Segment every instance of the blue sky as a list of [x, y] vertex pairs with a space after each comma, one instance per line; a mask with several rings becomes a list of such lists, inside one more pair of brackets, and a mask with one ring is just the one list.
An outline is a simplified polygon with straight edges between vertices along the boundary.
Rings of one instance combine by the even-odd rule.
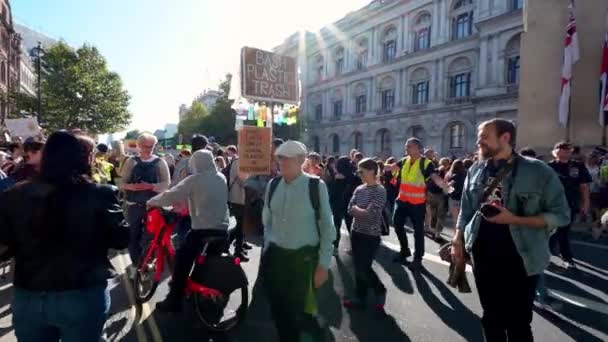
[[96, 45], [107, 59], [111, 69], [120, 74], [126, 88], [132, 96], [130, 109], [134, 115], [131, 127], [151, 131], [178, 120], [178, 108], [181, 103], [188, 103], [205, 88], [215, 88], [226, 72], [237, 72], [240, 48], [245, 45], [269, 49], [279, 44], [291, 34], [301, 29], [316, 30], [367, 4], [370, 0], [176, 0], [169, 1], [153, 0], [12, 0], [11, 4], [15, 20], [55, 38], [62, 38], [74, 47], [86, 42]]

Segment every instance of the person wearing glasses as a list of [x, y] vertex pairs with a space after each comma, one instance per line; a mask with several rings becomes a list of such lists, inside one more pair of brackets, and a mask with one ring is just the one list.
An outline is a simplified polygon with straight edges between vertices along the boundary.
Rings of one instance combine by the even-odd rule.
[[[127, 159], [123, 168], [121, 178], [125, 181], [121, 186], [121, 190], [125, 191], [125, 201], [127, 205], [127, 209], [126, 218], [131, 230], [131, 238], [129, 246], [129, 254], [134, 265], [138, 263], [141, 255], [143, 242], [147, 241], [149, 238], [146, 233], [145, 223], [146, 215], [146, 202], [156, 195], [165, 191], [168, 189], [171, 181], [169, 169], [167, 163], [161, 158], [153, 154], [158, 139], [153, 135], [145, 133], [138, 137], [137, 144], [141, 155]], [[135, 274], [135, 268], [132, 266], [128, 268], [129, 275], [132, 279]]]

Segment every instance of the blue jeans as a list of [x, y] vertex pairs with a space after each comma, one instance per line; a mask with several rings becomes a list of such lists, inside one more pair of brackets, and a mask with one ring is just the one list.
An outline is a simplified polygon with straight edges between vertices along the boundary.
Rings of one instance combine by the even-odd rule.
[[15, 334], [19, 342], [68, 342], [99, 341], [102, 335], [104, 326], [110, 306], [110, 294], [106, 285], [79, 290], [55, 292], [34, 292], [16, 288], [12, 305]]

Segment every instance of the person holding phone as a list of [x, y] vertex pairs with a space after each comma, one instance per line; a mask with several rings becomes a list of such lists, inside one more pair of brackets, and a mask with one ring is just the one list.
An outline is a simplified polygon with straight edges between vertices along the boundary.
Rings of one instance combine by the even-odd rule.
[[479, 126], [477, 143], [481, 160], [470, 167], [464, 186], [460, 212], [452, 244], [452, 256], [455, 263], [465, 263], [465, 253], [470, 253], [473, 261], [473, 272], [483, 312], [481, 321], [486, 341], [533, 342], [531, 325], [533, 301], [539, 276], [549, 264], [550, 255], [548, 245], [550, 235], [553, 230], [570, 223], [570, 211], [563, 187], [556, 173], [542, 161], [523, 157], [514, 152], [516, 132], [513, 122], [502, 119], [494, 119], [483, 123]]

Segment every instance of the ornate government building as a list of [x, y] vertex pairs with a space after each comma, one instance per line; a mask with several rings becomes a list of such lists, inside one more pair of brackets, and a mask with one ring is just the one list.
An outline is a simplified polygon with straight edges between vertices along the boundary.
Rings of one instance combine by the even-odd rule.
[[304, 139], [311, 149], [330, 155], [343, 154], [355, 148], [368, 155], [387, 156], [401, 156], [404, 152], [404, 141], [410, 137], [420, 137], [427, 148], [432, 148], [444, 155], [463, 155], [475, 151], [477, 124], [485, 120], [497, 117], [515, 120], [517, 115], [520, 60], [520, 34], [523, 30], [522, 0], [377, 0], [316, 32], [295, 33], [273, 51], [297, 57], [301, 72]]

